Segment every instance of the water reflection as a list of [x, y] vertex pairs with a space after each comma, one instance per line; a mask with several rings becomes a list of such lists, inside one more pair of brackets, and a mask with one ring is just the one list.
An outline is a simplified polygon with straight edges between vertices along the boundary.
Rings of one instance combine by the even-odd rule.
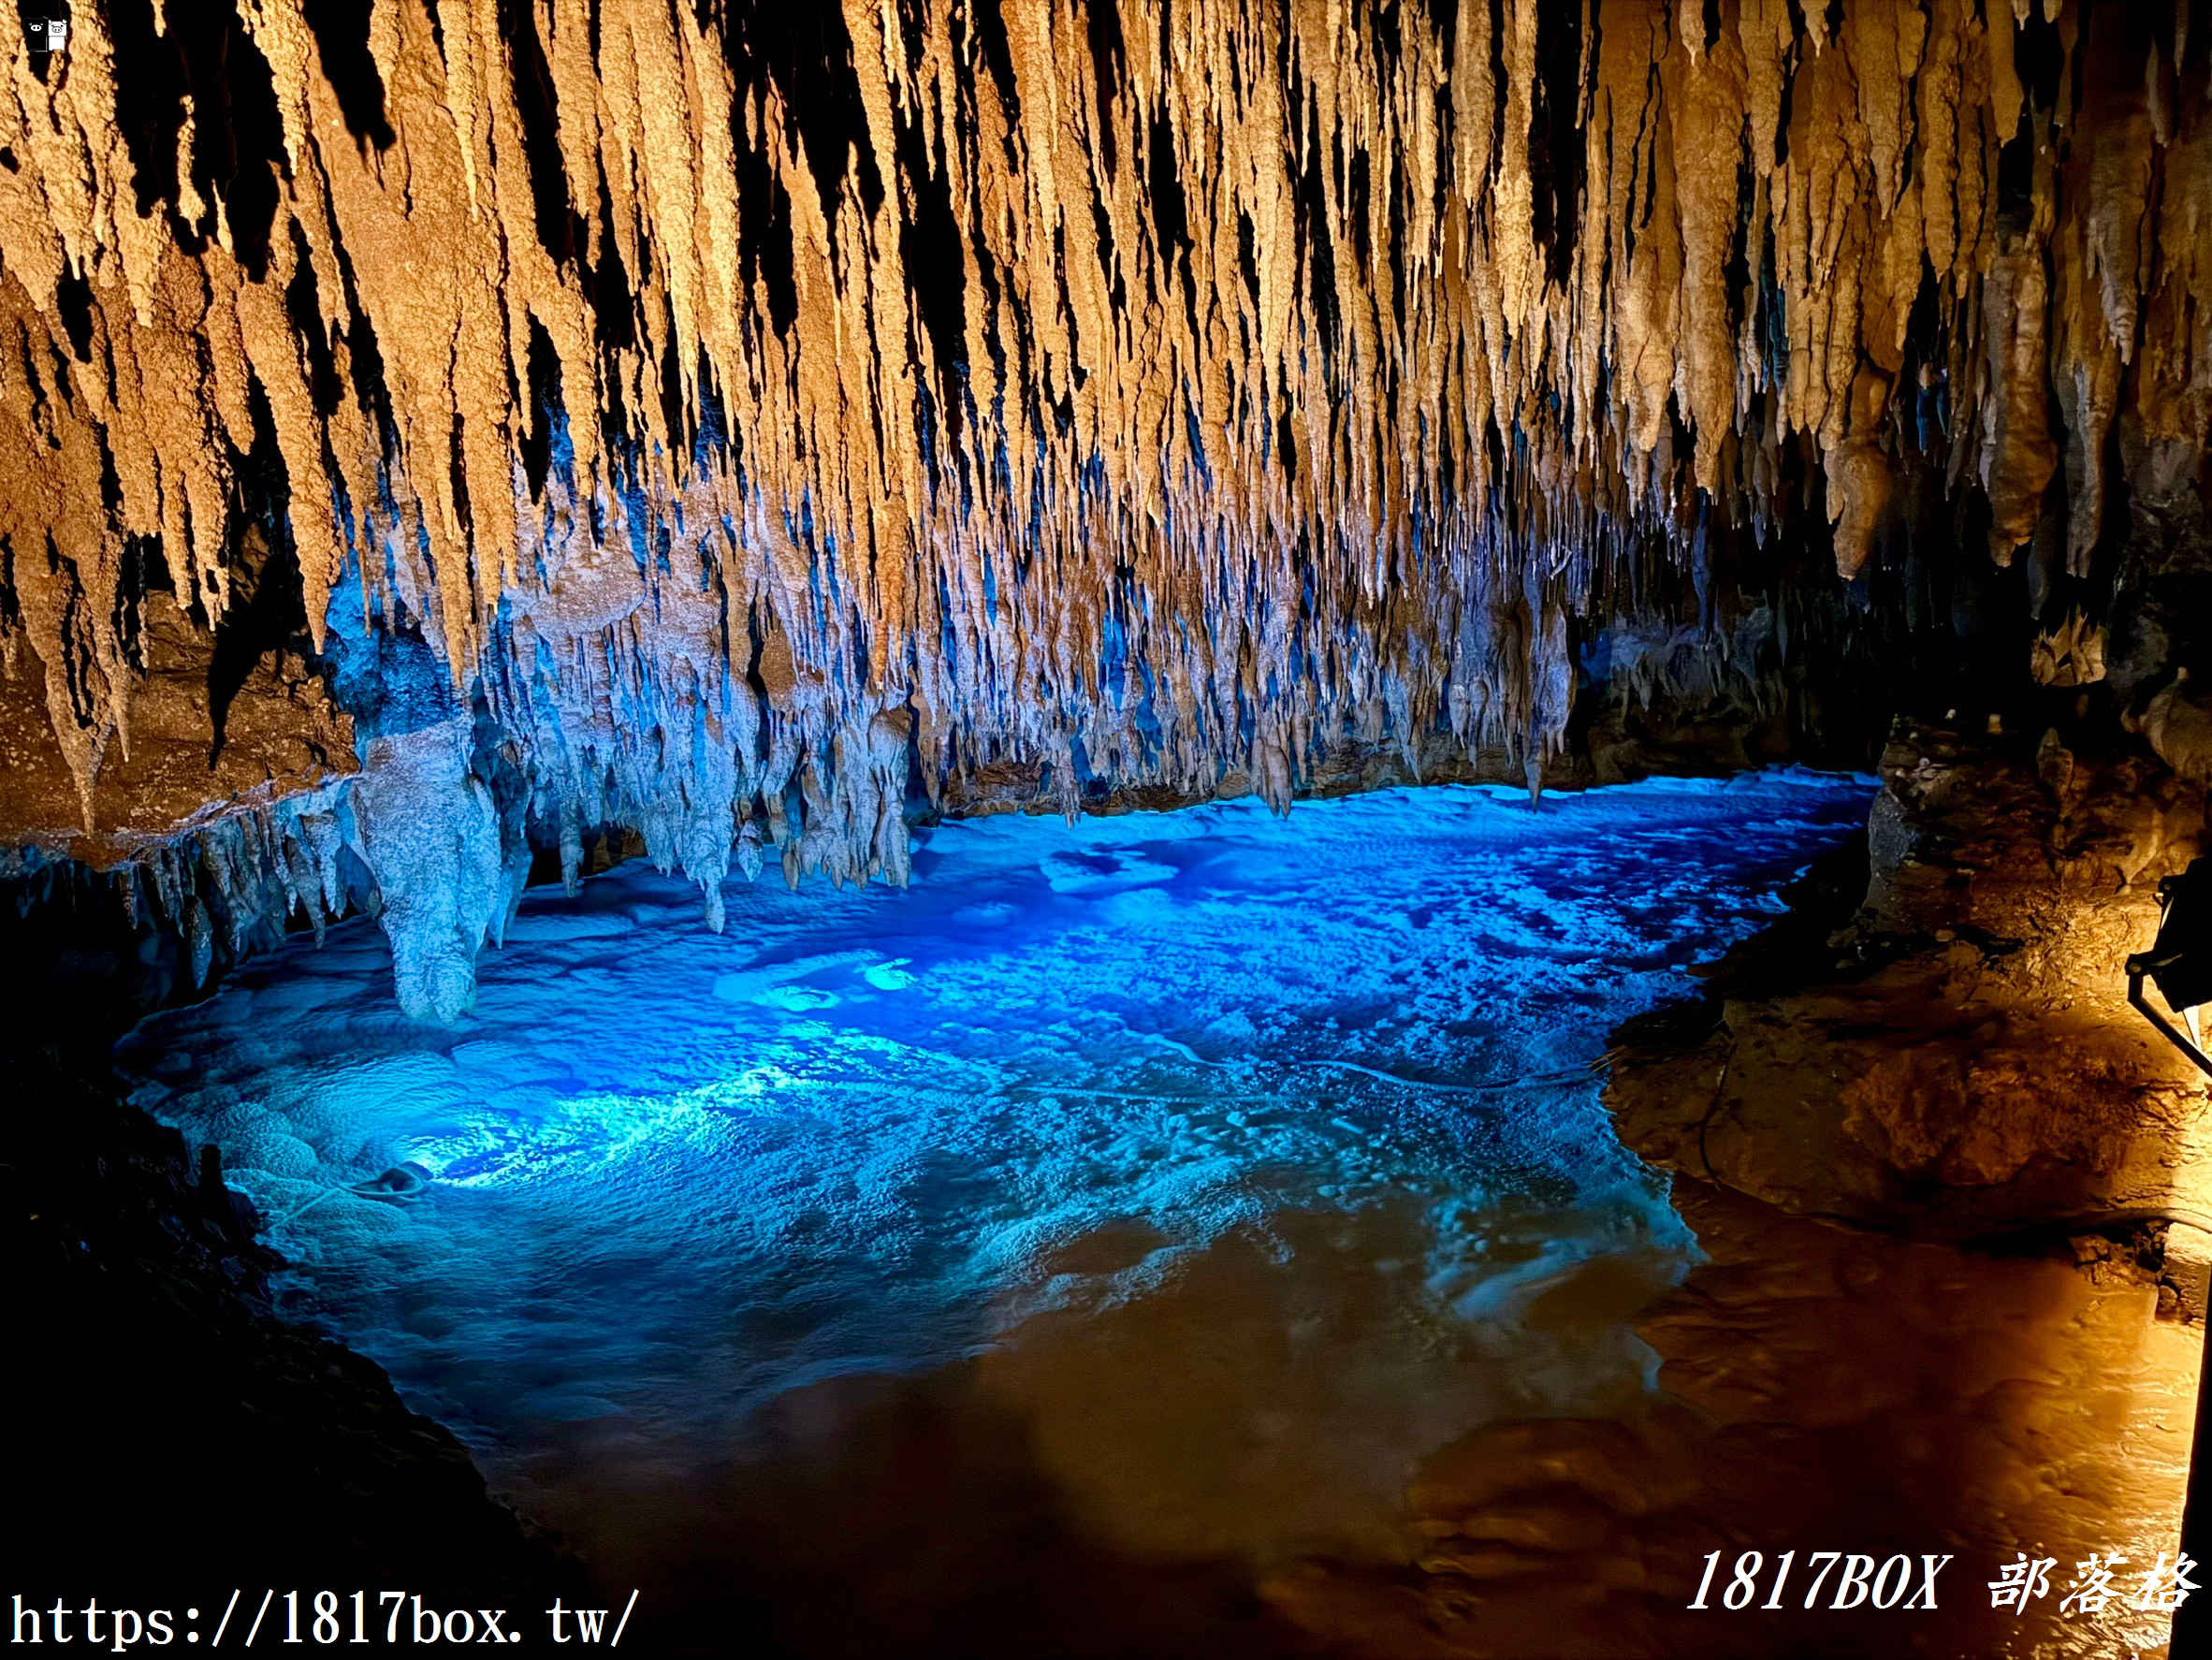
[[[1270, 1566], [1312, 1551], [1385, 1561], [1404, 1553], [1397, 1500], [1418, 1462], [1472, 1424], [1507, 1416], [1614, 1413], [1650, 1389], [1653, 1361], [1626, 1317], [1683, 1273], [1695, 1253], [1660, 1183], [1617, 1144], [1589, 1070], [1609, 1025], [1684, 985], [1680, 966], [1756, 927], [1789, 873], [1864, 817], [1864, 782], [1784, 774], [1719, 785], [1631, 787], [1527, 808], [1479, 789], [1402, 791], [1303, 806], [1284, 822], [1249, 804], [1084, 823], [991, 820], [932, 831], [907, 892], [730, 889], [728, 933], [704, 933], [683, 884], [627, 866], [570, 899], [532, 894], [458, 1029], [414, 1027], [392, 1012], [381, 940], [361, 924], [245, 969], [209, 1003], [152, 1020], [123, 1049], [154, 1111], [222, 1149], [297, 1265], [287, 1300], [386, 1366], [407, 1397], [468, 1437], [496, 1487], [569, 1536], [615, 1584], [639, 1580], [811, 1653], [885, 1625], [924, 1632], [974, 1600], [1123, 1633], [1155, 1603], [1128, 1576], [1190, 1580], [1146, 1641], [1273, 1641], [1251, 1588]], [[339, 1191], [404, 1158], [433, 1172], [429, 1197], [402, 1207]], [[828, 1609], [791, 1594], [814, 1580], [844, 1588]]]

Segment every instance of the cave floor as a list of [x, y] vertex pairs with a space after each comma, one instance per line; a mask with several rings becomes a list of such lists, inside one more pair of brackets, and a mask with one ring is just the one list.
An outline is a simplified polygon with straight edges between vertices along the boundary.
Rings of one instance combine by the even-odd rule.
[[[2157, 1286], [2115, 1259], [2082, 1265], [2053, 1252], [2004, 1256], [1831, 1226], [1701, 1182], [1678, 1177], [1673, 1201], [1709, 1259], [1635, 1318], [1662, 1358], [1661, 1404], [1614, 1421], [1524, 1420], [1488, 1425], [1426, 1463], [1408, 1495], [1408, 1529], [1427, 1545], [1413, 1571], [1390, 1575], [1310, 1566], [1277, 1580], [1269, 1592], [1300, 1628], [1331, 1634], [1347, 1653], [1403, 1655], [1710, 1655], [2146, 1656], [2165, 1652], [2168, 1614], [2132, 1609], [2146, 1570], [2175, 1558], [2189, 1458], [2203, 1327], [2160, 1317]], [[1922, 1553], [1949, 1553], [1935, 1613], [1800, 1609], [1764, 1609], [1780, 1551], [1796, 1548], [1799, 1589], [1810, 1551], [1912, 1555], [1917, 1592]], [[1989, 1586], [2022, 1553], [2051, 1562], [2048, 1593], [2020, 1611], [1992, 1609]], [[2118, 1600], [2095, 1614], [2061, 1609], [2083, 1559], [2119, 1553]], [[1765, 1552], [1763, 1590], [1750, 1609], [1725, 1611], [1720, 1598], [1739, 1552]], [[1687, 1609], [1711, 1551], [1724, 1553], [1708, 1610]]]
[[[1448, 787], [1303, 805], [1287, 824], [1249, 804], [1087, 822], [975, 821], [933, 831], [907, 892], [732, 890], [730, 932], [705, 934], [684, 884], [625, 866], [570, 898], [533, 893], [458, 1029], [421, 1028], [392, 1013], [379, 938], [360, 924], [246, 967], [210, 1002], [147, 1022], [122, 1049], [146, 1106], [222, 1150], [293, 1264], [284, 1304], [386, 1365], [411, 1404], [456, 1428], [499, 1490], [561, 1536], [608, 1587], [643, 1585], [665, 1646], [836, 1653], [1685, 1653], [1865, 1652], [1859, 1619], [1684, 1610], [1708, 1551], [1953, 1552], [1937, 1616], [1875, 1615], [1883, 1646], [1925, 1654], [2107, 1653], [2153, 1640], [2155, 1621], [1990, 1620], [1986, 1583], [2019, 1547], [2071, 1565], [2091, 1548], [2147, 1560], [2173, 1540], [2197, 1348], [2142, 1277], [1843, 1232], [1686, 1180], [1668, 1189], [1620, 1146], [1590, 1068], [1618, 1021], [1687, 989], [1684, 968], [1771, 920], [1781, 881], [1864, 815], [1864, 781], [1770, 774], [1721, 785], [1646, 785], [1525, 806], [1498, 792]], [[427, 1199], [395, 1206], [342, 1191], [404, 1158], [432, 1172]]]

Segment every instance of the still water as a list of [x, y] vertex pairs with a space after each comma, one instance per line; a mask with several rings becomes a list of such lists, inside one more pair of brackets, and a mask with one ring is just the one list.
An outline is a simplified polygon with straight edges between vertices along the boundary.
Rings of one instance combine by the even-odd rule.
[[[1300, 1556], [1402, 1557], [1397, 1501], [1419, 1461], [1486, 1420], [1621, 1411], [1653, 1381], [1631, 1317], [1695, 1259], [1663, 1183], [1617, 1144], [1593, 1071], [1612, 1024], [1691, 986], [1685, 968], [1762, 925], [1788, 877], [1865, 819], [1870, 781], [1795, 772], [1618, 787], [1529, 806], [1518, 793], [1444, 786], [1302, 804], [1282, 821], [1253, 802], [1080, 822], [1003, 816], [924, 831], [906, 891], [730, 883], [726, 932], [706, 932], [691, 886], [637, 865], [526, 897], [504, 949], [485, 954], [477, 1010], [453, 1030], [411, 1025], [394, 1009], [382, 936], [360, 921], [246, 966], [206, 1003], [150, 1019], [121, 1048], [145, 1106], [221, 1152], [289, 1260], [282, 1304], [383, 1364], [410, 1403], [463, 1436], [497, 1492], [559, 1532], [613, 1583], [647, 1582], [664, 1600], [735, 1598], [795, 1651], [883, 1648], [882, 1631], [1008, 1618], [1009, 1585], [1076, 1579], [1127, 1617], [1118, 1575], [1207, 1571], [1166, 1599], [1187, 1609]], [[348, 1187], [406, 1160], [430, 1176], [412, 1203], [356, 1196]], [[730, 1590], [731, 1559], [775, 1578]]]

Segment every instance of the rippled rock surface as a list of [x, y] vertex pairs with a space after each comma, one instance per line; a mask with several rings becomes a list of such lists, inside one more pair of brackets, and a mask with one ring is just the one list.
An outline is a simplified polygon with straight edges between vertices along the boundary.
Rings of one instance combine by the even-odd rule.
[[[618, 1558], [687, 1517], [725, 1528], [808, 1415], [849, 1416], [869, 1376], [956, 1376], [1011, 1420], [1079, 1533], [1127, 1551], [1266, 1562], [1309, 1547], [1389, 1558], [1397, 1501], [1416, 1459], [1494, 1417], [1606, 1412], [1644, 1395], [1653, 1360], [1626, 1319], [1695, 1256], [1660, 1182], [1617, 1144], [1592, 1069], [1615, 1021], [1686, 986], [1682, 968], [1758, 926], [1787, 875], [1864, 816], [1867, 780], [1772, 773], [1719, 784], [1637, 784], [1530, 806], [1507, 792], [1449, 786], [1317, 802], [1291, 826], [1254, 803], [1064, 823], [1011, 817], [941, 825], [924, 838], [913, 887], [803, 895], [733, 885], [725, 934], [692, 927], [691, 889], [640, 866], [527, 897], [471, 1016], [445, 1029], [396, 1014], [375, 931], [357, 922], [249, 965], [212, 1000], [146, 1023], [124, 1049], [158, 1114], [215, 1143], [294, 1262], [292, 1307], [328, 1323], [474, 1446], [497, 1485]], [[405, 1160], [432, 1176], [414, 1204], [359, 1197], [347, 1187]]]

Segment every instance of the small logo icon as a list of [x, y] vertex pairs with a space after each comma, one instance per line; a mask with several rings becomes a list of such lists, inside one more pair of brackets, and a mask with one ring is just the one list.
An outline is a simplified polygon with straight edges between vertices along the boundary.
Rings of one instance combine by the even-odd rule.
[[66, 14], [59, 12], [51, 12], [44, 15], [26, 16], [23, 20], [28, 48], [35, 61], [64, 51], [68, 40], [70, 25]]

